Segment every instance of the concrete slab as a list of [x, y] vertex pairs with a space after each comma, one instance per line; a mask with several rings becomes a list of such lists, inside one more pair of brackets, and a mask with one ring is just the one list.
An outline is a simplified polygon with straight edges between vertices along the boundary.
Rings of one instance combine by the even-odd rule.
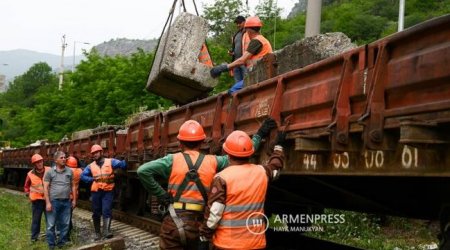
[[[260, 60], [251, 72], [249, 72], [245, 80], [245, 86], [248, 86], [278, 75], [297, 69], [304, 67], [332, 56], [340, 54], [346, 51], [357, 47], [346, 35], [340, 32], [333, 33], [320, 34], [316, 36], [305, 38], [274, 52], [275, 59], [264, 58]], [[271, 66], [273, 73], [269, 72]], [[267, 65], [268, 62], [273, 65]]]
[[162, 37], [151, 70], [147, 85], [147, 90], [156, 94], [172, 100], [178, 104], [184, 104], [206, 97], [209, 91], [213, 89], [217, 84], [219, 80], [211, 78], [209, 71], [211, 67], [199, 62], [198, 58], [202, 45], [205, 41], [209, 28], [205, 19], [188, 13], [181, 13], [174, 21], [171, 27], [165, 33]]

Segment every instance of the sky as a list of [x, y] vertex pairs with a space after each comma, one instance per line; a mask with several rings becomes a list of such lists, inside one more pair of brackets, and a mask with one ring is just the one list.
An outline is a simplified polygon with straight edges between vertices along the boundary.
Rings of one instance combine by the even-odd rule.
[[[5, 51], [17, 49], [25, 49], [59, 55], [61, 54], [62, 36], [66, 35], [67, 48], [65, 53], [71, 55], [75, 44], [77, 55], [82, 53], [82, 49], [88, 50], [93, 46], [109, 40], [118, 38], [139, 39], [150, 39], [159, 37], [170, 10], [173, 1], [168, 0], [46, 0], [0, 0], [0, 51]], [[286, 17], [291, 9], [298, 0], [277, 0], [278, 6], [284, 9], [281, 16]], [[215, 0], [195, 0], [201, 14], [204, 4], [212, 4]], [[254, 8], [260, 0], [247, 0], [251, 9], [250, 14], [254, 14]], [[185, 0], [188, 12], [195, 13], [192, 1]], [[175, 14], [179, 13], [178, 7]]]

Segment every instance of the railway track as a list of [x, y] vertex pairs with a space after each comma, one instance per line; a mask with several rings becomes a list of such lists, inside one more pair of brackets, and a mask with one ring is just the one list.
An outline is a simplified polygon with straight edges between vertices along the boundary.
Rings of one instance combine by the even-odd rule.
[[[124, 239], [126, 243], [127, 248], [136, 249], [147, 249], [154, 250], [159, 249], [159, 237], [155, 234], [149, 233], [149, 232], [125, 223], [121, 222], [117, 220], [113, 219], [111, 225], [111, 229], [114, 235], [121, 235]], [[73, 215], [77, 220], [83, 220], [91, 222], [92, 218], [92, 212], [84, 209], [79, 208], [74, 210]]]
[[[143, 217], [134, 215], [115, 209], [113, 209], [113, 217], [116, 221], [120, 221], [120, 222], [143, 230], [149, 233], [156, 235], [158, 235], [161, 224], [160, 222], [152, 219], [150, 219]], [[87, 211], [91, 211], [91, 202], [83, 200], [78, 200], [78, 207], [87, 210]]]
[[[113, 217], [118, 219], [114, 219], [111, 226], [114, 233], [120, 234], [127, 240], [137, 241], [144, 245], [142, 249], [158, 249], [158, 242], [157, 232], [149, 234], [149, 229], [155, 230], [155, 226], [159, 230], [160, 223], [146, 218], [131, 215], [117, 210], [113, 210]], [[271, 234], [267, 235], [268, 246], [266, 250], [292, 250], [296, 249], [311, 250], [323, 249], [324, 250], [330, 249], [337, 250], [360, 250], [361, 248], [354, 247], [310, 237], [299, 234], [287, 234], [283, 233], [279, 234]], [[80, 209], [83, 219], [91, 220], [92, 213], [88, 210]], [[86, 201], [81, 201], [83, 207], [89, 207], [90, 203]], [[136, 229], [136, 227], [147, 228], [146, 230]], [[123, 223], [124, 219], [127, 223]]]

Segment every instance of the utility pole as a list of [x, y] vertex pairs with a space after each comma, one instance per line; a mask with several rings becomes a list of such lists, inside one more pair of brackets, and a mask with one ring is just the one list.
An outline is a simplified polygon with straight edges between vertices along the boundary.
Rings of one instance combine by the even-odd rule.
[[404, 18], [405, 4], [405, 0], [399, 0], [399, 9], [398, 26], [398, 32], [402, 31], [404, 28]]
[[81, 43], [87, 45], [91, 44], [87, 42], [75, 41], [74, 40], [73, 53], [73, 57], [72, 72], [76, 71], [75, 70], [75, 63], [76, 65], [75, 59], [76, 49], [76, 45], [77, 43]]
[[309, 37], [314, 36], [319, 34], [320, 32], [321, 14], [322, 0], [308, 0], [307, 5], [306, 22], [305, 33], [305, 37]]
[[65, 49], [67, 46], [67, 44], [65, 40], [65, 35], [63, 35], [62, 38], [62, 46], [61, 61], [60, 65], [59, 82], [59, 90], [62, 90], [63, 79], [64, 67], [64, 53]]

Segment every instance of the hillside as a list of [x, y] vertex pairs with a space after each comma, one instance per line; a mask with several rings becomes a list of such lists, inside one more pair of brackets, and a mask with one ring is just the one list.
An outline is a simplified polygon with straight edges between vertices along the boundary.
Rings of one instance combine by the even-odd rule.
[[155, 47], [157, 43], [157, 39], [147, 40], [130, 39], [122, 38], [118, 39], [111, 39], [110, 41], [102, 43], [93, 47], [98, 52], [102, 55], [111, 56], [120, 55], [129, 56], [134, 53], [140, 48], [146, 52], [152, 52]]
[[[13, 80], [15, 76], [21, 75], [26, 71], [34, 64], [40, 62], [46, 62], [55, 72], [59, 71], [61, 57], [58, 55], [51, 54], [22, 49], [17, 49], [19, 50], [0, 51], [0, 74], [6, 75], [6, 78], [8, 82]], [[157, 41], [156, 39], [152, 40], [141, 40], [120, 38], [122, 39], [111, 39], [110, 41], [102, 43], [93, 47], [99, 54], [109, 56], [121, 55], [128, 56], [135, 52], [140, 48], [147, 52], [152, 51], [156, 45]], [[69, 51], [65, 51], [70, 54], [64, 58], [64, 65], [66, 70], [71, 70], [73, 62], [73, 56], [71, 56]], [[75, 64], [79, 64], [81, 60], [85, 59], [84, 55], [77, 55], [75, 58]]]
[[[51, 54], [22, 49], [18, 49], [16, 50], [4, 51], [0, 51], [0, 62], [8, 65], [2, 65], [0, 68], [0, 74], [6, 75], [7, 80], [8, 82], [13, 80], [15, 76], [22, 74], [30, 68], [34, 64], [40, 62], [46, 62], [54, 71], [58, 71], [60, 63], [61, 57], [58, 55]], [[64, 60], [64, 64], [66, 69], [70, 69], [73, 63], [73, 56], [66, 56]], [[85, 57], [83, 56], [75, 56], [75, 62], [78, 63]]]
[[[307, 0], [298, 0], [298, 1], [291, 10], [287, 17], [288, 19], [293, 18], [299, 14], [305, 13], [307, 8]], [[325, 6], [331, 4], [331, 3], [336, 0], [323, 0], [322, 2], [323, 6]]]

